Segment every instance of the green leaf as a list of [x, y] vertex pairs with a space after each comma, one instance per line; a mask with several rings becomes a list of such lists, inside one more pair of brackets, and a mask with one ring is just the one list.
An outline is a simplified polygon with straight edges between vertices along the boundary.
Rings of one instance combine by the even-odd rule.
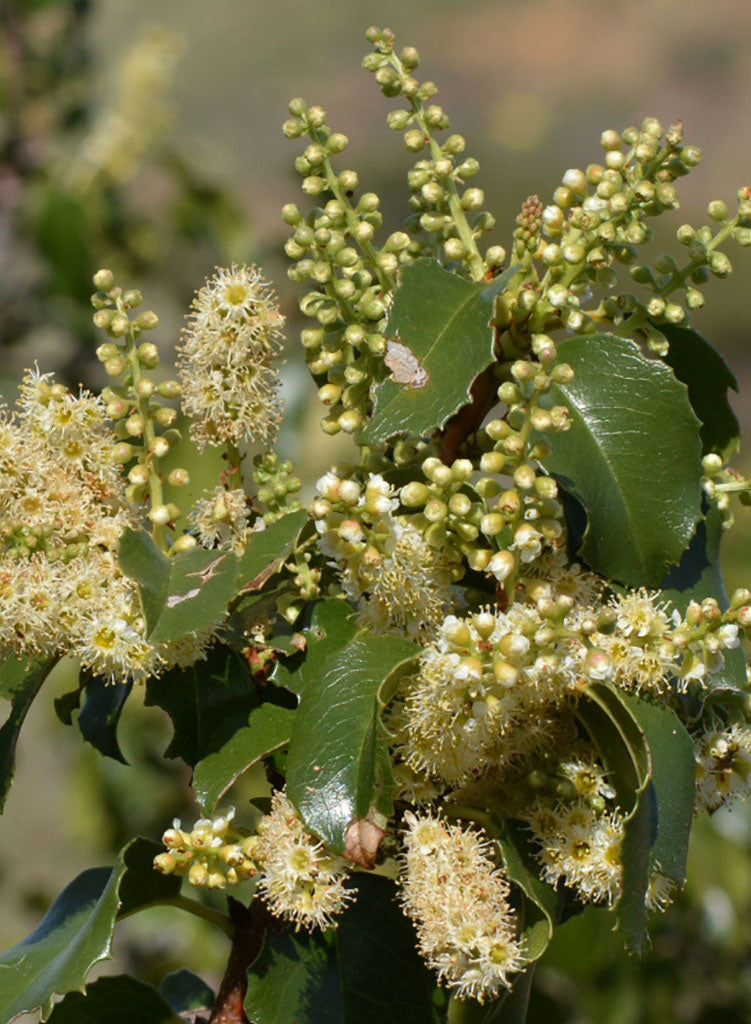
[[310, 627], [303, 634], [305, 641], [305, 658], [295, 657], [292, 667], [279, 661], [276, 665], [272, 677], [275, 684], [300, 695], [309, 681], [316, 679], [320, 668], [328, 656], [341, 649], [354, 638], [357, 628], [352, 607], [344, 599], [329, 598], [317, 603], [314, 608]]
[[265, 703], [251, 711], [247, 725], [235, 732], [221, 748], [198, 762], [195, 767], [192, 785], [198, 802], [204, 814], [213, 816], [217, 804], [237, 778], [265, 756], [287, 745], [290, 739], [295, 710], [269, 703]]
[[249, 713], [258, 703], [257, 692], [248, 665], [238, 653], [222, 645], [216, 645], [209, 651], [207, 659], [185, 669], [175, 668], [160, 677], [147, 679], [145, 705], [162, 707], [171, 717], [176, 731], [165, 753], [166, 757], [180, 757], [192, 766], [219, 749], [239, 729], [247, 725]]
[[163, 610], [169, 592], [170, 578], [170, 561], [158, 547], [149, 533], [145, 531], [136, 531], [125, 528], [119, 542], [118, 557], [120, 568], [124, 574], [138, 583], [140, 592], [141, 603], [149, 634], [151, 634]]
[[[661, 588], [663, 597], [683, 614], [691, 601], [702, 602], [705, 598], [712, 597], [719, 601], [721, 609], [726, 610], [730, 603], [725, 587], [722, 570], [720, 545], [724, 534], [720, 513], [715, 506], [711, 506], [705, 519], [700, 523], [692, 540], [679, 565], [673, 568], [663, 582]], [[714, 689], [719, 687], [740, 690], [746, 687], [746, 659], [742, 648], [722, 652], [724, 665], [722, 670], [711, 674], [705, 682]]]
[[699, 423], [689, 403], [686, 387], [677, 381], [670, 369], [658, 360], [646, 358], [634, 342], [611, 335], [592, 335], [565, 340], [560, 347], [561, 358], [573, 366], [576, 376], [570, 385], [553, 387], [545, 402], [569, 406], [571, 413], [571, 430], [551, 435], [553, 454], [546, 464], [587, 510], [588, 523], [580, 553], [590, 567], [608, 577], [631, 586], [657, 586], [671, 564], [678, 563], [701, 518], [701, 475]]
[[231, 552], [198, 548], [166, 558], [146, 532], [126, 530], [120, 542], [119, 559], [122, 571], [138, 583], [149, 639], [154, 643], [169, 643], [196, 632], [212, 628], [225, 617], [228, 605], [237, 592], [238, 558]]
[[307, 519], [307, 510], [301, 509], [285, 516], [268, 526], [262, 531], [252, 533], [248, 547], [239, 561], [238, 574], [238, 588], [239, 592], [254, 591], [260, 589], [269, 577], [275, 573], [292, 547]]
[[124, 764], [128, 763], [121, 752], [117, 736], [117, 728], [121, 714], [132, 689], [132, 683], [124, 683], [110, 684], [101, 678], [82, 673], [82, 681], [86, 694], [86, 700], [78, 716], [77, 725], [84, 739], [97, 749], [100, 753]]
[[616, 914], [627, 945], [636, 953], [641, 953], [646, 936], [647, 913], [644, 901], [649, 881], [652, 848], [657, 837], [657, 810], [654, 789], [651, 783], [652, 763], [646, 738], [637, 720], [623, 700], [623, 694], [608, 684], [594, 683], [588, 687], [586, 698], [580, 701], [576, 711], [610, 773], [618, 803], [625, 816], [625, 828], [622, 849], [623, 871], [621, 896], [616, 906]]
[[249, 1019], [257, 1024], [345, 1024], [333, 935], [331, 931], [325, 933], [315, 932], [311, 934], [269, 933], [261, 952], [248, 973], [248, 985], [244, 1006]]
[[344, 852], [347, 827], [355, 820], [365, 818], [373, 805], [382, 813], [390, 814], [392, 809], [390, 780], [377, 768], [384, 763], [381, 748], [385, 744], [379, 715], [384, 684], [399, 668], [419, 655], [421, 648], [404, 638], [393, 636], [377, 636], [363, 629], [344, 647], [336, 650], [320, 664], [309, 656], [305, 667], [316, 683], [304, 688], [293, 726], [287, 769], [287, 792], [308, 827], [336, 852]]
[[435, 1024], [442, 1019], [433, 1000], [436, 981], [417, 951], [417, 939], [413, 926], [398, 907], [396, 888], [391, 879], [364, 873], [357, 876], [357, 898], [342, 917], [334, 935], [341, 982], [345, 1021], [349, 1024]]
[[163, 609], [148, 639], [155, 643], [174, 641], [194, 632], [212, 628], [225, 617], [229, 603], [237, 592], [237, 557], [231, 552], [199, 549], [195, 548], [170, 559], [170, 572], [168, 592]]
[[160, 993], [149, 984], [126, 975], [120, 975], [100, 978], [86, 988], [85, 994], [71, 991], [54, 1009], [49, 1019], [50, 1024], [106, 1024], [133, 1024], [134, 1020], [141, 1024], [184, 1024], [184, 1019], [177, 1015]]
[[652, 767], [651, 782], [655, 796], [657, 819], [657, 834], [652, 850], [652, 865], [659, 865], [660, 870], [682, 886], [685, 880], [689, 841], [694, 814], [696, 769], [693, 741], [673, 710], [664, 704], [654, 704], [631, 694], [620, 694], [621, 699], [637, 721], [647, 739]]
[[700, 433], [702, 444], [702, 453], [719, 452], [728, 455], [738, 449], [740, 442], [740, 425], [728, 401], [728, 389], [738, 390], [738, 382], [733, 372], [719, 351], [708, 341], [697, 332], [691, 329], [664, 324], [659, 327], [669, 342], [669, 351], [663, 360], [672, 368], [676, 378], [687, 386], [689, 399], [694, 410], [701, 423]]
[[529, 964], [542, 957], [553, 936], [558, 902], [555, 891], [539, 878], [539, 870], [529, 846], [527, 834], [515, 824], [508, 823], [498, 841], [500, 846], [507, 875], [511, 881], [521, 889], [523, 896], [520, 917], [521, 934], [523, 939], [523, 958]]
[[373, 418], [361, 437], [366, 444], [377, 444], [401, 433], [423, 436], [439, 428], [470, 399], [470, 387], [475, 379], [494, 360], [494, 335], [491, 326], [495, 298], [517, 269], [512, 268], [491, 282], [471, 282], [445, 270], [434, 259], [422, 259], [403, 268], [401, 282], [394, 295], [386, 330], [389, 338], [410, 350], [423, 382], [401, 383], [393, 376], [375, 388]]
[[197, 975], [188, 969], [180, 969], [165, 976], [160, 984], [159, 991], [173, 1009], [179, 1014], [187, 1011], [213, 1007], [215, 1000], [215, 995], [211, 988]]
[[536, 964], [532, 964], [528, 969], [515, 978], [512, 991], [490, 1006], [482, 1020], [482, 1024], [525, 1024], [526, 1021]]
[[3, 810], [15, 773], [15, 756], [18, 737], [23, 723], [32, 703], [43, 683], [56, 663], [57, 659], [34, 659], [22, 660], [12, 657], [0, 665], [0, 695], [11, 702], [10, 712], [0, 731], [0, 814]]
[[340, 917], [337, 931], [314, 935], [270, 934], [260, 955], [249, 970], [245, 1011], [254, 1024], [402, 1024], [439, 1024], [441, 998], [436, 998], [435, 982], [416, 950], [415, 931], [395, 903], [395, 887], [389, 879], [363, 873], [357, 876], [357, 901]]
[[123, 849], [112, 868], [96, 868], [85, 871], [66, 887], [50, 908], [37, 928], [25, 939], [0, 957], [0, 1019], [6, 1021], [23, 1012], [31, 1012], [42, 1006], [44, 1016], [50, 1013], [54, 995], [83, 990], [87, 975], [94, 964], [111, 956], [111, 943], [117, 916], [134, 912], [157, 901], [168, 901], [179, 893], [181, 880], [173, 876], [162, 876], [153, 870], [153, 857], [162, 850], [160, 844], [139, 837]]

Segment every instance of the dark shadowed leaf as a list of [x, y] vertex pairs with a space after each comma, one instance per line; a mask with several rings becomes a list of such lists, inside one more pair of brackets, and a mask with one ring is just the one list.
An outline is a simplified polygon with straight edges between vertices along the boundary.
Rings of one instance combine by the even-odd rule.
[[435, 994], [435, 980], [417, 952], [414, 929], [398, 908], [394, 883], [385, 878], [362, 873], [354, 880], [358, 893], [356, 902], [339, 918], [338, 930], [310, 936], [270, 934], [258, 959], [250, 969], [245, 1009], [253, 1024], [418, 1024], [438, 1024], [443, 1018], [440, 1007], [444, 1000]]
[[221, 747], [237, 730], [247, 725], [249, 713], [258, 703], [256, 688], [248, 666], [242, 657], [233, 650], [222, 645], [217, 645], [209, 651], [207, 659], [198, 662], [186, 669], [174, 668], [160, 677], [149, 679], [146, 684], [146, 706], [159, 705], [170, 715], [176, 731], [165, 753], [169, 757], [180, 757], [192, 766]]
[[381, 704], [379, 697], [385, 682], [399, 668], [419, 655], [420, 648], [404, 638], [393, 636], [378, 636], [362, 630], [342, 648], [333, 651], [313, 673], [313, 664], [306, 661], [316, 685], [305, 686], [294, 721], [287, 768], [287, 792], [309, 828], [337, 852], [344, 852], [347, 827], [355, 820], [366, 817], [372, 806], [386, 815], [391, 812], [391, 777], [384, 778], [381, 749], [385, 743], [379, 716]]
[[588, 565], [609, 578], [633, 586], [659, 585], [669, 565], [678, 563], [701, 517], [701, 475], [699, 423], [689, 403], [686, 387], [676, 380], [671, 370], [658, 360], [645, 358], [634, 342], [611, 335], [594, 335], [566, 340], [560, 346], [561, 358], [573, 366], [576, 375], [571, 385], [553, 387], [545, 401], [570, 407], [572, 427], [569, 431], [551, 435], [553, 454], [547, 465], [587, 510], [588, 525], [580, 553]]
[[0, 956], [0, 1019], [7, 1021], [20, 1013], [42, 1007], [45, 1014], [50, 1012], [54, 995], [83, 990], [87, 975], [94, 964], [111, 956], [111, 943], [117, 916], [134, 912], [157, 901], [168, 901], [179, 893], [181, 880], [173, 876], [162, 876], [153, 870], [153, 857], [163, 849], [159, 844], [139, 837], [122, 849], [113, 868], [96, 868], [85, 871], [63, 890], [35, 930], [21, 942]]
[[105, 1024], [135, 1024], [184, 1024], [183, 1020], [157, 990], [147, 983], [125, 975], [102, 977], [87, 987], [85, 993], [71, 992], [57, 1005], [49, 1019], [50, 1024]]
[[700, 430], [703, 453], [718, 452], [729, 454], [738, 448], [740, 441], [740, 425], [728, 401], [728, 389], [738, 391], [738, 383], [734, 374], [719, 351], [708, 341], [692, 329], [663, 324], [660, 328], [669, 343], [669, 352], [663, 359], [672, 369], [677, 379], [687, 386], [690, 403], [702, 424]]
[[179, 1013], [213, 1007], [215, 995], [211, 988], [197, 975], [188, 969], [180, 969], [165, 976], [160, 984], [159, 991], [173, 1009]]
[[3, 808], [14, 777], [16, 747], [21, 728], [31, 705], [42, 685], [56, 663], [56, 659], [32, 659], [22, 660], [12, 657], [0, 665], [0, 696], [10, 701], [10, 710], [8, 716], [0, 730], [0, 813]]
[[[725, 588], [722, 571], [720, 546], [723, 534], [722, 523], [719, 511], [714, 506], [709, 509], [705, 520], [700, 523], [692, 540], [679, 565], [673, 568], [662, 583], [663, 596], [683, 614], [691, 600], [700, 602], [709, 597], [714, 597], [725, 611], [729, 606], [729, 599]], [[706, 683], [714, 688], [743, 689], [746, 684], [746, 658], [741, 648], [721, 652], [724, 662], [722, 670], [707, 676]]]
[[289, 742], [295, 710], [269, 703], [265, 703], [251, 711], [247, 725], [237, 730], [220, 749], [196, 763], [192, 783], [195, 794], [204, 814], [213, 816], [218, 802], [239, 776], [265, 756], [283, 747]]
[[434, 259], [423, 259], [403, 268], [401, 283], [395, 293], [386, 331], [390, 339], [409, 350], [409, 364], [416, 368], [412, 383], [407, 382], [411, 374], [405, 373], [401, 384], [398, 371], [375, 389], [373, 418], [362, 435], [367, 444], [375, 444], [401, 433], [423, 436], [439, 428], [469, 400], [471, 383], [494, 359], [494, 334], [490, 325], [496, 295], [501, 292], [516, 268], [512, 268], [492, 282], [471, 282], [445, 270]]
[[100, 753], [124, 764], [128, 763], [121, 752], [117, 736], [117, 728], [121, 714], [132, 688], [133, 683], [124, 683], [108, 684], [102, 677], [94, 677], [82, 672], [82, 682], [85, 688], [86, 698], [77, 720], [78, 727], [84, 739], [97, 749]]

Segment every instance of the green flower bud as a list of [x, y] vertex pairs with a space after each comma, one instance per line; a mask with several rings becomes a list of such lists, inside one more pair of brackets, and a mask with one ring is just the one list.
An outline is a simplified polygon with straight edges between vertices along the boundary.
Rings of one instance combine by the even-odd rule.
[[170, 427], [177, 421], [178, 413], [174, 408], [164, 406], [157, 409], [154, 414], [154, 417], [157, 423], [164, 427]]
[[159, 317], [154, 311], [148, 310], [140, 314], [135, 321], [137, 326], [142, 330], [151, 330], [157, 327], [159, 323]]
[[129, 444], [125, 442], [118, 442], [113, 447], [111, 452], [113, 460], [120, 464], [124, 464], [128, 462], [133, 458], [135, 453], [133, 447]]
[[711, 219], [720, 222], [727, 220], [729, 213], [727, 204], [721, 200], [713, 200], [708, 205], [707, 212]]
[[412, 152], [419, 152], [425, 145], [427, 140], [422, 130], [418, 128], [414, 128], [407, 130], [404, 134], [404, 141], [407, 149]]
[[175, 399], [181, 394], [181, 386], [177, 380], [170, 379], [159, 384], [157, 388], [157, 391], [160, 396], [166, 399]]
[[709, 267], [712, 273], [718, 277], [724, 277], [728, 275], [732, 272], [732, 264], [728, 256], [717, 249], [710, 254], [709, 261]]
[[144, 342], [139, 345], [137, 349], [137, 353], [140, 364], [147, 369], [153, 369], [157, 367], [159, 363], [159, 352], [158, 348], [154, 343]]
[[108, 292], [114, 288], [115, 280], [113, 272], [108, 269], [100, 269], [93, 275], [93, 283], [95, 287], [101, 291]]
[[488, 248], [485, 254], [485, 261], [488, 266], [493, 267], [499, 267], [505, 262], [507, 254], [503, 246], [496, 245]]
[[396, 131], [405, 131], [408, 127], [412, 119], [412, 112], [408, 110], [396, 110], [390, 112], [387, 118], [387, 123], [390, 128]]
[[[95, 326], [101, 329], [106, 329], [110, 327], [114, 314], [112, 310], [106, 309], [100, 309], [95, 312], [92, 318]], [[105, 346], [99, 346], [100, 349]], [[97, 353], [100, 351], [97, 348]], [[99, 355], [98, 358], [102, 359]]]
[[284, 222], [291, 226], [300, 225], [303, 219], [300, 211], [296, 204], [292, 203], [286, 203], [282, 209], [282, 218]]
[[116, 355], [104, 361], [104, 368], [107, 374], [112, 377], [117, 377], [123, 374], [127, 365], [126, 360], [120, 355]]
[[415, 508], [422, 507], [429, 500], [429, 492], [427, 487], [418, 481], [412, 481], [401, 488], [400, 495], [400, 499], [402, 504], [409, 508]]
[[187, 486], [190, 481], [190, 476], [188, 470], [181, 467], [175, 467], [169, 474], [167, 479], [170, 486], [177, 488]]

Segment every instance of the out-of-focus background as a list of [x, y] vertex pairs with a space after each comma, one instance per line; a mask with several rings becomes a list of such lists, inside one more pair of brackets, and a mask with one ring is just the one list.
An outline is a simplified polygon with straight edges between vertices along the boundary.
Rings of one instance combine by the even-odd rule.
[[[218, 263], [257, 262], [275, 282], [289, 321], [286, 383], [289, 423], [280, 444], [309, 481], [341, 453], [341, 443], [300, 427], [318, 419], [314, 393], [297, 353], [296, 289], [286, 279], [280, 207], [302, 199], [291, 161], [302, 147], [279, 131], [292, 95], [321, 104], [352, 143], [340, 165], [357, 169], [363, 188], [379, 192], [391, 231], [408, 211], [405, 177], [411, 158], [384, 120], [392, 107], [360, 64], [373, 6], [362, 1], [149, 0], [1, 0], [0, 13], [0, 390], [10, 402], [22, 370], [35, 362], [73, 384], [103, 385], [89, 303], [91, 273], [109, 265], [162, 316], [158, 336], [168, 361], [192, 293]], [[484, 168], [477, 179], [499, 224], [491, 240], [508, 245], [516, 211], [525, 197], [536, 192], [547, 202], [566, 168], [600, 160], [599, 133], [656, 115], [666, 123], [683, 120], [686, 139], [705, 151], [701, 167], [679, 184], [683, 208], [659, 224], [653, 255], [672, 245], [678, 223], [704, 223], [708, 199], [734, 200], [737, 186], [751, 183], [751, 7], [739, 0], [629, 0], [608, 6], [595, 0], [381, 1], [378, 17], [422, 53], [421, 77], [436, 80], [442, 103]], [[655, 921], [653, 950], [641, 964], [624, 956], [604, 911], [592, 911], [562, 928], [539, 972], [530, 1020], [547, 1024], [703, 1024], [751, 1021], [751, 958], [747, 924], [751, 910], [751, 817], [744, 807], [697, 824], [687, 890], [667, 916]], [[64, 883], [91, 864], [112, 862], [115, 850], [136, 831], [157, 838], [177, 813], [192, 821], [198, 811], [181, 803], [189, 776], [161, 758], [170, 730], [159, 714], [132, 697], [121, 727], [122, 746], [133, 768], [104, 760], [55, 719], [51, 699], [74, 687], [75, 667], [62, 665], [30, 715], [21, 737], [16, 781], [0, 823], [0, 944], [4, 949], [28, 933]], [[114, 971], [131, 970], [150, 981], [183, 964], [216, 985], [226, 953], [223, 940], [175, 912], [156, 912], [126, 923], [116, 943]], [[741, 396], [751, 394], [748, 285], [751, 254], [730, 250], [736, 269], [729, 279], [706, 286], [707, 308], [694, 315], [694, 325], [720, 347], [740, 378]], [[738, 523], [725, 544], [728, 587], [751, 580], [751, 513], [738, 508]], [[751, 428], [751, 403], [742, 397], [734, 403], [746, 432]], [[194, 489], [214, 482], [197, 473]]]

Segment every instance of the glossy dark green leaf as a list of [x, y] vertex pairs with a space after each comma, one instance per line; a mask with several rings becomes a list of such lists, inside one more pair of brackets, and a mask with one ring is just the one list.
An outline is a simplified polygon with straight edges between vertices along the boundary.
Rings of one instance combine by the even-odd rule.
[[499, 840], [506, 872], [509, 878], [523, 893], [520, 916], [520, 927], [523, 940], [523, 954], [525, 962], [532, 963], [543, 955], [553, 936], [558, 902], [555, 891], [539, 878], [539, 868], [529, 847], [528, 833], [509, 822]]
[[364, 873], [356, 876], [357, 898], [340, 920], [335, 936], [345, 1020], [348, 1024], [435, 1024], [442, 1019], [432, 998], [437, 981], [417, 952], [415, 928], [398, 907], [396, 888], [391, 879]]
[[300, 509], [285, 516], [268, 526], [262, 531], [252, 533], [247, 549], [239, 561], [238, 572], [238, 591], [259, 590], [269, 577], [277, 571], [282, 561], [289, 552], [307, 519], [306, 509]]
[[625, 816], [625, 828], [622, 849], [623, 871], [621, 896], [616, 906], [619, 926], [630, 949], [641, 954], [646, 936], [647, 913], [644, 901], [649, 881], [652, 848], [657, 838], [657, 811], [655, 793], [652, 784], [652, 761], [645, 735], [636, 718], [626, 705], [622, 693], [608, 684], [594, 683], [588, 687], [586, 698], [580, 701], [577, 712], [607, 768], [620, 806]]
[[571, 385], [553, 387], [545, 401], [570, 407], [572, 429], [551, 435], [553, 454], [547, 465], [587, 510], [588, 525], [580, 553], [588, 565], [607, 577], [632, 586], [651, 586], [660, 584], [670, 564], [678, 564], [701, 518], [701, 475], [699, 422], [689, 403], [686, 386], [676, 380], [671, 370], [659, 361], [645, 357], [634, 342], [611, 335], [595, 335], [565, 340], [560, 347], [561, 359], [571, 364], [576, 375]]
[[207, 659], [198, 662], [186, 669], [174, 668], [160, 677], [147, 679], [145, 705], [159, 705], [170, 715], [176, 731], [165, 753], [169, 757], [180, 757], [192, 766], [222, 747], [237, 730], [247, 725], [249, 713], [258, 703], [256, 688], [247, 663], [237, 652], [222, 645], [216, 645], [209, 652]]
[[689, 841], [694, 814], [696, 769], [693, 741], [674, 711], [664, 704], [654, 704], [631, 694], [621, 694], [621, 699], [637, 721], [646, 737], [650, 753], [652, 770], [651, 783], [654, 790], [657, 818], [657, 834], [652, 850], [652, 863], [682, 886], [685, 880]]
[[220, 749], [198, 762], [195, 767], [192, 785], [198, 802], [204, 814], [213, 816], [218, 802], [239, 776], [265, 756], [287, 745], [291, 735], [295, 710], [269, 703], [265, 703], [251, 711], [247, 725], [237, 730]]
[[112, 937], [118, 916], [134, 912], [157, 901], [168, 901], [180, 892], [180, 878], [160, 875], [152, 869], [153, 857], [163, 849], [159, 844], [139, 837], [121, 851], [113, 867], [89, 869], [81, 874], [62, 891], [36, 929], [17, 945], [0, 956], [0, 1019], [6, 1021], [23, 1012], [30, 1012], [41, 1006], [45, 1015], [50, 1013], [54, 995], [83, 990], [87, 975], [94, 964], [111, 956]]
[[417, 952], [414, 929], [396, 904], [394, 883], [382, 877], [362, 873], [356, 877], [357, 899], [339, 919], [337, 930], [311, 936], [270, 934], [259, 957], [249, 971], [245, 1010], [254, 1024], [408, 1024], [438, 1024], [443, 1018], [440, 1009], [442, 998], [436, 998], [434, 979]]
[[85, 688], [86, 699], [77, 719], [77, 725], [84, 739], [97, 749], [100, 753], [124, 764], [128, 763], [121, 751], [117, 736], [117, 727], [124, 707], [132, 688], [132, 683], [122, 683], [110, 684], [102, 678], [83, 674], [83, 681]]
[[3, 808], [14, 777], [16, 747], [21, 728], [33, 701], [45, 680], [56, 663], [56, 659], [32, 659], [22, 660], [12, 657], [0, 665], [0, 695], [10, 701], [10, 710], [7, 718], [0, 730], [0, 813]]
[[180, 969], [165, 976], [159, 987], [159, 992], [174, 1010], [179, 1013], [187, 1011], [214, 1007], [215, 995], [211, 988], [197, 975], [188, 969]]
[[475, 378], [494, 360], [494, 334], [490, 325], [496, 295], [503, 290], [515, 267], [491, 282], [471, 282], [445, 270], [433, 259], [423, 259], [403, 268], [401, 282], [395, 293], [386, 330], [388, 337], [411, 352], [403, 373], [395, 373], [375, 388], [373, 418], [362, 436], [367, 444], [379, 443], [401, 433], [423, 436], [439, 428], [470, 399], [470, 387]]
[[512, 990], [507, 994], [488, 1007], [478, 1024], [525, 1024], [536, 966], [535, 962], [521, 974], [515, 977]]
[[319, 668], [309, 665], [316, 684], [304, 687], [293, 727], [287, 770], [287, 792], [309, 828], [337, 853], [344, 850], [347, 827], [355, 820], [366, 817], [372, 806], [387, 814], [391, 811], [391, 788], [378, 769], [383, 760], [379, 748], [385, 744], [379, 717], [381, 703], [379, 696], [388, 678], [402, 666], [419, 655], [421, 649], [403, 637], [377, 636], [363, 629], [342, 648], [333, 651]]
[[147, 983], [126, 975], [102, 977], [87, 987], [85, 993], [71, 992], [56, 1006], [48, 1019], [51, 1024], [105, 1024], [132, 1024], [136, 1021], [140, 1024], [185, 1024], [183, 1020], [157, 990]]
[[728, 389], [738, 392], [738, 382], [733, 372], [719, 351], [701, 335], [692, 329], [663, 324], [660, 328], [669, 343], [669, 352], [663, 359], [672, 369], [677, 379], [687, 385], [690, 402], [701, 423], [700, 432], [704, 454], [711, 452], [731, 453], [740, 446], [740, 426], [728, 400]]
[[249, 1019], [258, 1024], [347, 1024], [344, 1015], [335, 946], [332, 932], [307, 934], [303, 933], [268, 934], [261, 952], [248, 973], [248, 985], [244, 1006]]
[[357, 632], [354, 609], [343, 599], [329, 598], [317, 603], [314, 608], [310, 627], [302, 633], [305, 643], [305, 654], [294, 658], [295, 664], [290, 666], [278, 661], [271, 678], [277, 685], [298, 694], [302, 693], [308, 681], [316, 679], [325, 660], [352, 640]]
[[[729, 599], [725, 588], [722, 570], [720, 545], [723, 536], [722, 521], [719, 511], [714, 506], [709, 509], [705, 520], [700, 523], [692, 540], [679, 565], [673, 568], [663, 582], [661, 588], [663, 597], [683, 614], [691, 600], [700, 602], [709, 597], [716, 598], [724, 611], [729, 607]], [[706, 683], [714, 688], [743, 689], [746, 684], [746, 660], [742, 648], [722, 652], [723, 669], [708, 676]]]

